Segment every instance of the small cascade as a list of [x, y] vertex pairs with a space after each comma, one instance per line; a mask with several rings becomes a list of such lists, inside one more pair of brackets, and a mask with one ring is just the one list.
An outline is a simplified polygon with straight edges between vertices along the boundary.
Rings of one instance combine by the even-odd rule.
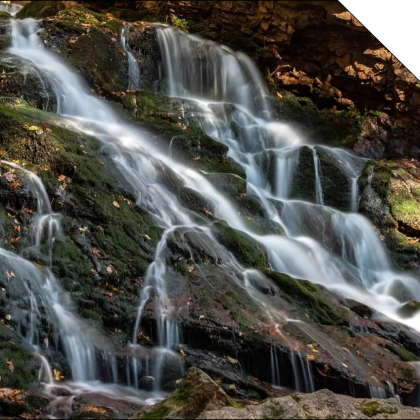
[[270, 351], [270, 356], [271, 378], [271, 384], [275, 387], [280, 387], [281, 385], [280, 368], [278, 360], [277, 351], [276, 347], [272, 345]]
[[123, 48], [127, 55], [128, 67], [128, 75], [129, 81], [127, 90], [139, 90], [140, 84], [140, 70], [138, 61], [128, 44], [129, 33], [131, 25], [126, 25], [123, 29], [121, 33], [121, 44]]
[[315, 171], [315, 185], [316, 203], [320, 205], [324, 205], [323, 194], [321, 178], [321, 174], [320, 176], [321, 170], [320, 161], [315, 148], [313, 148], [314, 165]]
[[0, 3], [0, 12], [4, 12], [8, 13], [12, 16], [14, 17], [22, 8], [22, 6], [18, 4], [12, 4], [1, 2]]

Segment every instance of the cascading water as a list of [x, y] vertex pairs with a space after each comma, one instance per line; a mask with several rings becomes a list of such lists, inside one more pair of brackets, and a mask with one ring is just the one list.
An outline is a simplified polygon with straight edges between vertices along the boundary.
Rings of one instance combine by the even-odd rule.
[[[63, 291], [53, 273], [46, 267], [38, 267], [29, 261], [13, 253], [0, 249], [0, 256], [13, 270], [16, 279], [10, 287], [17, 290], [23, 288], [30, 298], [31, 308], [29, 315], [29, 326], [25, 335], [28, 342], [34, 346], [34, 350], [38, 351], [40, 342], [38, 332], [41, 327], [40, 313], [39, 306], [44, 306], [48, 313], [48, 319], [56, 329], [70, 364], [74, 380], [91, 380], [95, 378], [95, 348], [88, 334], [89, 328], [75, 317], [69, 296]], [[48, 247], [51, 251], [54, 240], [60, 232], [59, 216], [53, 213], [46, 191], [41, 181], [36, 175], [12, 162], [1, 161], [1, 163], [25, 174], [28, 178], [28, 185], [37, 202], [37, 212], [34, 216], [32, 231], [33, 244], [39, 248], [45, 237]], [[26, 320], [16, 313], [16, 319], [21, 326], [26, 324]]]
[[[214, 204], [216, 215], [234, 228], [245, 232], [267, 248], [272, 269], [319, 283], [348, 297], [364, 302], [386, 315], [420, 329], [419, 317], [402, 321], [396, 313], [403, 303], [392, 295], [403, 280], [413, 298], [420, 299], [418, 279], [393, 272], [381, 243], [366, 219], [358, 215], [340, 212], [326, 206], [289, 199], [289, 189], [298, 157], [299, 148], [306, 143], [289, 125], [270, 121], [268, 101], [258, 72], [248, 57], [166, 26], [156, 27], [162, 53], [162, 69], [170, 95], [194, 100], [198, 110], [196, 116], [206, 133], [229, 147], [229, 156], [234, 159], [246, 170], [249, 192], [260, 200], [268, 219], [284, 227], [286, 235], [259, 235], [252, 231], [238, 214], [236, 207], [201, 174], [182, 165], [157, 148], [150, 139], [122, 122], [103, 101], [90, 95], [78, 76], [56, 56], [41, 47], [37, 35], [37, 23], [31, 19], [13, 23], [13, 46], [10, 52], [32, 62], [48, 80], [57, 97], [59, 114], [70, 117], [69, 123], [101, 140], [138, 197], [137, 204], [147, 209], [164, 230], [154, 262], [148, 270], [146, 284], [142, 291], [132, 345], [134, 353], [140, 350], [137, 341], [144, 309], [151, 298], [157, 300], [159, 354], [175, 356], [169, 349], [180, 342], [180, 333], [175, 321], [177, 310], [168, 297], [167, 286], [170, 274], [164, 261], [168, 238], [187, 229], [199, 235], [210, 254], [219, 254], [237, 275], [237, 282], [269, 317], [279, 322], [289, 322], [279, 309], [265, 304], [251, 278], [261, 276], [244, 269], [215, 239], [206, 222], [199, 223], [195, 215], [183, 208], [174, 195], [159, 183], [159, 174], [163, 166], [168, 166], [185, 182], [185, 186], [195, 190]], [[290, 361], [304, 377], [295, 381], [302, 390], [309, 391], [314, 387], [306, 359], [293, 352]], [[358, 159], [350, 155], [344, 162], [351, 170], [350, 178], [357, 179], [360, 169], [351, 162]], [[165, 361], [158, 356], [153, 371], [158, 379]], [[134, 385], [140, 368], [134, 356], [127, 367], [134, 370]], [[271, 203], [273, 199], [283, 202], [283, 209], [280, 215]], [[273, 180], [267, 178], [267, 167], [275, 167]], [[275, 381], [281, 377], [272, 374]], [[357, 208], [354, 202], [350, 210]]]
[[123, 48], [127, 55], [128, 67], [128, 75], [129, 81], [128, 86], [128, 90], [139, 90], [140, 82], [140, 71], [138, 61], [132, 51], [128, 44], [128, 38], [130, 29], [130, 25], [126, 25], [123, 29], [121, 35], [121, 44]]
[[11, 4], [0, 2], [0, 12], [4, 12], [8, 13], [12, 16], [15, 16], [22, 8], [22, 6], [17, 4]]

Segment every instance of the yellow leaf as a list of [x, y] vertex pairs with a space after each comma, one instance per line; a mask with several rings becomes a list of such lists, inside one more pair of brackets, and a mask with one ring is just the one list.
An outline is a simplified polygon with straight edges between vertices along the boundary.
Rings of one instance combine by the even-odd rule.
[[310, 362], [315, 361], [315, 356], [311, 355], [306, 355], [307, 361]]
[[63, 377], [61, 373], [59, 370], [55, 369], [53, 369], [54, 379], [58, 381], [62, 381], [60, 380], [64, 379], [64, 375]]
[[59, 182], [61, 182], [65, 181], [67, 177], [65, 176], [67, 175], [60, 175], [58, 179]]
[[116, 201], [114, 201], [113, 204], [116, 208], [120, 208], [120, 206], [118, 202]]
[[238, 364], [239, 363], [238, 360], [235, 359], [228, 356], [227, 355], [227, 359], [228, 359], [230, 363], [234, 364]]
[[29, 127], [30, 132], [31, 131], [34, 131], [39, 130], [39, 127], [35, 126], [33, 126]]
[[312, 348], [312, 352], [317, 353], [319, 353], [319, 350], [313, 349]]

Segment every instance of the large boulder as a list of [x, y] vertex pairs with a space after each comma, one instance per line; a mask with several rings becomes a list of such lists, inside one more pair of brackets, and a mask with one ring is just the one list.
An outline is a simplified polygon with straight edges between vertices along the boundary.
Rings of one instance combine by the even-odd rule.
[[169, 418], [176, 419], [194, 419], [200, 417], [201, 414], [207, 411], [216, 411], [226, 407], [238, 406], [209, 376], [202, 371], [196, 368], [190, 368], [182, 380], [180, 380], [177, 389], [169, 398], [154, 406], [145, 408], [133, 416], [133, 419]]

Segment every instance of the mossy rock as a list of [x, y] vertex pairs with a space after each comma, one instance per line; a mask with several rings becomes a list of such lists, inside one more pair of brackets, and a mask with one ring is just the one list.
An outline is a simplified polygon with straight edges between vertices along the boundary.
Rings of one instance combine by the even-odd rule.
[[[156, 227], [151, 215], [134, 204], [135, 198], [125, 191], [114, 176], [116, 169], [103, 153], [97, 140], [71, 131], [59, 125], [62, 121], [57, 116], [28, 107], [23, 101], [19, 105], [9, 99], [0, 103], [0, 111], [3, 117], [0, 122], [0, 148], [9, 151], [10, 159], [17, 160], [39, 175], [45, 186], [50, 197], [54, 198], [53, 209], [62, 214], [63, 237], [56, 241], [53, 250], [53, 272], [61, 279], [65, 288], [75, 296], [75, 303], [80, 309], [81, 315], [112, 330], [117, 327], [130, 333], [131, 323], [131, 312], [137, 305], [139, 289], [134, 280], [144, 276], [153, 258], [154, 247], [160, 238], [162, 230]], [[27, 126], [39, 126], [48, 125], [49, 131], [38, 138], [31, 138]], [[61, 183], [57, 180], [61, 174], [70, 177], [72, 182], [65, 191], [57, 195]], [[104, 288], [116, 295], [114, 300], [104, 295]], [[37, 142], [39, 156], [33, 154], [33, 142]], [[111, 273], [106, 271], [111, 266]], [[86, 307], [92, 312], [85, 312]]]
[[[4, 324], [0, 323], [0, 369], [1, 383], [3, 388], [20, 389], [28, 389], [36, 383], [37, 383], [39, 364], [26, 349], [22, 347], [21, 338], [15, 332], [8, 328]], [[10, 361], [13, 366], [13, 371], [9, 366], [8, 361]]]
[[0, 22], [3, 21], [7, 21], [13, 17], [9, 14], [9, 13], [1, 11], [0, 12]]
[[318, 156], [320, 164], [320, 176], [322, 187], [323, 200], [325, 205], [344, 211], [349, 211], [351, 207], [351, 183], [348, 175], [340, 162], [328, 150], [321, 147], [314, 147]]
[[386, 344], [385, 347], [387, 349], [391, 352], [399, 357], [402, 361], [411, 362], [418, 362], [419, 358], [415, 355], [409, 351], [402, 347], [396, 346], [390, 344]]
[[291, 198], [305, 200], [316, 204], [316, 194], [315, 171], [313, 150], [307, 146], [303, 146], [299, 152], [299, 160], [293, 177], [290, 194]]
[[358, 406], [358, 410], [362, 412], [365, 415], [369, 417], [373, 417], [378, 414], [380, 409], [380, 405], [378, 402], [374, 401], [372, 402], [365, 402], [361, 404]]
[[310, 319], [316, 322], [327, 325], [335, 325], [340, 324], [340, 319], [324, 292], [315, 285], [306, 280], [297, 280], [287, 275], [271, 271], [265, 270], [265, 275], [278, 287], [282, 297], [297, 308], [300, 308], [305, 313], [309, 315]]
[[414, 301], [413, 301], [404, 305], [399, 311], [399, 315], [404, 318], [410, 318], [417, 314], [420, 310], [420, 302]]
[[346, 306], [352, 311], [361, 317], [364, 318], [368, 319], [372, 319], [374, 312], [372, 309], [365, 305], [353, 300], [349, 299], [345, 301]]
[[228, 249], [238, 260], [240, 262], [247, 266], [263, 268], [268, 266], [268, 257], [265, 248], [247, 234], [234, 229], [221, 222], [217, 222], [213, 224], [213, 231], [218, 241]]
[[247, 187], [246, 180], [238, 175], [230, 174], [209, 174], [205, 176], [218, 190], [232, 200], [236, 200], [246, 193]]
[[31, 1], [24, 6], [17, 15], [17, 18], [22, 19], [28, 18], [43, 19], [47, 17], [53, 16], [57, 14], [61, 10], [65, 10], [65, 2], [61, 1]]
[[85, 75], [90, 83], [100, 89], [110, 92], [124, 91], [128, 85], [128, 80], [126, 64], [126, 58], [118, 44], [112, 40], [116, 38], [114, 38], [100, 28], [92, 28], [89, 33], [81, 37], [74, 43], [68, 56], [69, 63], [75, 67]]

